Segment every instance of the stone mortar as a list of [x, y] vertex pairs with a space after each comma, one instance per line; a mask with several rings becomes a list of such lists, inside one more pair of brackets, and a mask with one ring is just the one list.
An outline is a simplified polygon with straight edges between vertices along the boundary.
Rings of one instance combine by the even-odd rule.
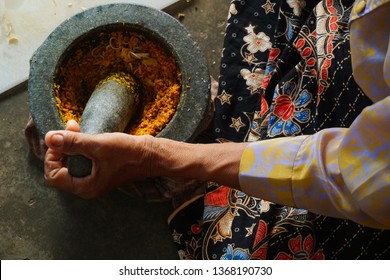
[[59, 63], [69, 49], [79, 42], [86, 36], [92, 32], [104, 30], [110, 31], [112, 26], [115, 30], [119, 28], [142, 33], [154, 40], [171, 52], [177, 61], [182, 77], [181, 99], [175, 114], [169, 123], [156, 137], [162, 137], [187, 142], [192, 141], [201, 127], [207, 114], [208, 107], [210, 100], [210, 83], [209, 74], [204, 57], [197, 45], [183, 25], [166, 13], [152, 8], [133, 4], [109, 4], [95, 7], [75, 15], [62, 23], [53, 31], [32, 56], [30, 63], [30, 71], [28, 85], [28, 96], [29, 108], [35, 123], [42, 138], [50, 130], [64, 129], [64, 125], [57, 110], [54, 89], [54, 81]]

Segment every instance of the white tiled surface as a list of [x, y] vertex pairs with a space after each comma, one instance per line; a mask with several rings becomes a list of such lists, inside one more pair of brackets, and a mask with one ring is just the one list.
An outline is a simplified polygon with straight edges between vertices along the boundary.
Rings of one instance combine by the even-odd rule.
[[51, 32], [57, 26], [65, 19], [83, 10], [99, 5], [118, 2], [135, 3], [150, 6], [158, 9], [162, 9], [178, 1], [172, 0], [121, 0], [117, 1], [109, 0], [0, 0], [0, 93], [5, 91], [15, 86], [24, 81], [28, 78], [29, 66], [29, 61], [33, 53]]

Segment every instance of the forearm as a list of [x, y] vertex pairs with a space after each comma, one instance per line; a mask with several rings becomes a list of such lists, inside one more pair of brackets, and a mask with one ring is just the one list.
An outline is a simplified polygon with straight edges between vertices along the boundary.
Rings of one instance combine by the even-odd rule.
[[155, 137], [152, 146], [152, 171], [154, 176], [166, 176], [181, 177], [195, 179], [202, 181], [211, 181], [230, 186], [239, 189], [239, 167], [242, 154], [248, 143], [234, 143], [212, 144], [192, 144], [180, 142]]

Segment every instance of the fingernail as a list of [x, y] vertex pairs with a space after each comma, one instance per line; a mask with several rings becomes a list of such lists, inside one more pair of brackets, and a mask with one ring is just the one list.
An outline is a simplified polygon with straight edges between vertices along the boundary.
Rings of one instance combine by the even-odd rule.
[[76, 124], [78, 123], [74, 120], [70, 120], [66, 123], [66, 127], [68, 127]]
[[51, 140], [51, 144], [55, 147], [62, 147], [64, 142], [64, 138], [62, 134], [54, 134], [53, 136], [52, 134]]

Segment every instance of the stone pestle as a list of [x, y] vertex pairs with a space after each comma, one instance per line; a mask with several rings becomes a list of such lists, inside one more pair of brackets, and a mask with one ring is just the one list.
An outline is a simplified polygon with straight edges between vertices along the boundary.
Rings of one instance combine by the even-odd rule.
[[[123, 132], [128, 124], [137, 107], [139, 99], [139, 87], [136, 81], [131, 76], [124, 73], [115, 73], [102, 81], [97, 85], [86, 105], [80, 120], [80, 132], [90, 134], [95, 134], [113, 132]], [[67, 164], [69, 174], [75, 177], [84, 177], [91, 174], [93, 165], [91, 159], [85, 157], [81, 155], [77, 155], [68, 157]]]

